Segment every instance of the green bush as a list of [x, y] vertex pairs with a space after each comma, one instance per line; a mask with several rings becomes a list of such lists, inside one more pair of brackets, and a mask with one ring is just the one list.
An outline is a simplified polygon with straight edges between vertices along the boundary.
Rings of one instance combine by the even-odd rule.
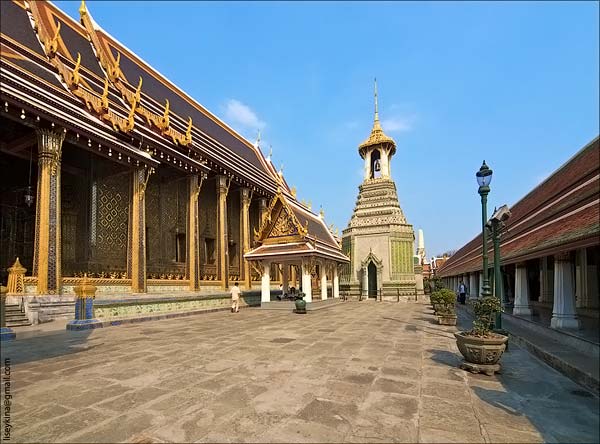
[[456, 296], [454, 292], [445, 288], [443, 288], [432, 293], [430, 297], [431, 303], [440, 306], [439, 313], [451, 314], [455, 312], [455, 308]]
[[473, 302], [473, 306], [476, 319], [473, 322], [473, 329], [468, 333], [471, 335], [481, 337], [489, 336], [491, 328], [490, 328], [493, 324], [495, 318], [495, 314], [501, 312], [501, 304], [498, 298], [491, 296], [486, 296]]

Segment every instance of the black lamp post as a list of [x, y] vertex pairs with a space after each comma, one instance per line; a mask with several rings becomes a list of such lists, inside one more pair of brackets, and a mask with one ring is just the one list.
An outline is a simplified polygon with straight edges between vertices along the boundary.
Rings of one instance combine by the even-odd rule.
[[482, 209], [482, 233], [483, 243], [482, 247], [483, 267], [483, 274], [482, 297], [491, 296], [491, 291], [489, 283], [488, 272], [487, 240], [487, 231], [486, 227], [487, 219], [487, 196], [490, 191], [489, 185], [491, 181], [493, 172], [486, 164], [484, 160], [482, 166], [476, 174], [477, 181], [479, 186], [478, 192], [481, 197]]

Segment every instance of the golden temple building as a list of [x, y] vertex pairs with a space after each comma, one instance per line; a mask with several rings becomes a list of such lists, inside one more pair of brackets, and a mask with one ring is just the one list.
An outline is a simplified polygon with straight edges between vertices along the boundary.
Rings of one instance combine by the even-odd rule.
[[[264, 288], [264, 263], [258, 259], [243, 256], [263, 243], [257, 232], [271, 221], [275, 198], [296, 211], [279, 229], [308, 227], [294, 238], [327, 248], [330, 291], [334, 266], [347, 259], [340, 252], [340, 245], [323, 220], [298, 201], [294, 192], [256, 144], [250, 143], [107, 33], [94, 20], [83, 1], [80, 8], [80, 22], [75, 21], [50, 2], [1, 1], [0, 169], [1, 209], [0, 265], [2, 286], [7, 285], [11, 268], [20, 285], [9, 289], [9, 296], [35, 296], [36, 304], [57, 304], [73, 301], [74, 289], [85, 275], [97, 288], [97, 298], [223, 293], [237, 280], [245, 290]], [[268, 283], [277, 289], [285, 270], [273, 264]], [[300, 275], [294, 261], [287, 263], [285, 274], [290, 281]], [[298, 268], [320, 253], [315, 251], [298, 254]], [[320, 285], [313, 268], [311, 284]], [[25, 271], [14, 273], [16, 260]]]

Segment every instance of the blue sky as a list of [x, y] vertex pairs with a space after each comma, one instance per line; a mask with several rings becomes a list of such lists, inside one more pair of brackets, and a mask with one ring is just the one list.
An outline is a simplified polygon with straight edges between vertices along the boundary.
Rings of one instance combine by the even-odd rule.
[[[116, 2], [87, 0], [88, 10], [102, 27], [247, 138], [254, 140], [260, 127], [265, 155], [272, 144], [274, 164], [283, 166], [287, 181], [298, 188], [298, 198], [312, 201], [313, 210], [323, 206], [327, 221], [342, 229], [348, 225], [362, 177], [362, 163], [356, 148], [370, 133], [373, 119], [373, 77], [378, 79], [380, 116], [385, 131], [397, 141], [397, 152], [392, 161], [392, 171], [402, 207], [410, 223], [424, 230], [428, 256], [459, 247], [480, 232], [480, 203], [474, 175], [484, 158], [494, 171], [489, 205], [514, 204], [599, 133], [599, 2], [228, 2]], [[77, 19], [79, 2], [58, 1], [54, 3]]]

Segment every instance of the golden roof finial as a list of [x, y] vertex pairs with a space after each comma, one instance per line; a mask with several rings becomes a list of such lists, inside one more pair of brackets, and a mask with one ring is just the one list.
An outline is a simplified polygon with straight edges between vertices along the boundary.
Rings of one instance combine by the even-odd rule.
[[297, 191], [295, 186], [294, 185], [291, 189], [291, 194], [294, 199], [296, 199]]
[[80, 15], [82, 16], [86, 14], [87, 13], [87, 9], [85, 4], [85, 0], [82, 0], [81, 3], [79, 10]]
[[375, 77], [374, 84], [374, 121], [372, 129], [369, 138], [359, 145], [359, 152], [363, 150], [370, 146], [384, 144], [391, 145], [392, 154], [396, 153], [395, 152], [395, 143], [393, 139], [384, 133], [379, 120], [378, 111], [378, 102], [377, 83]]
[[325, 214], [323, 209], [321, 204], [320, 208], [319, 217], [322, 219], [324, 219]]
[[378, 112], [378, 106], [377, 87], [377, 82], [375, 77], [374, 82], [374, 96], [375, 114], [375, 121], [379, 121]]

